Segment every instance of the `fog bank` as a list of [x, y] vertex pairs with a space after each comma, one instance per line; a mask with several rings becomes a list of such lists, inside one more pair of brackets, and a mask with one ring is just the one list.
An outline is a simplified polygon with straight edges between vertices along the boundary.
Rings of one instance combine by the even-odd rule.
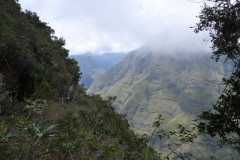
[[[145, 44], [154, 44], [154, 46], [158, 45], [162, 48], [168, 49], [169, 53], [174, 51], [174, 48], [182, 47], [183, 49], [190, 50], [198, 48], [201, 48], [202, 39], [193, 40], [195, 34], [189, 27], [195, 25], [198, 20], [195, 16], [199, 15], [201, 3], [194, 3], [194, 0], [100, 0], [48, 0], [19, 0], [23, 10], [28, 9], [38, 13], [41, 20], [47, 22], [56, 31], [56, 35], [66, 39], [66, 48], [70, 49], [70, 54], [80, 54], [88, 52], [96, 53], [111, 52], [128, 52], [138, 48]], [[197, 47], [193, 47], [192, 42], [196, 44]]]

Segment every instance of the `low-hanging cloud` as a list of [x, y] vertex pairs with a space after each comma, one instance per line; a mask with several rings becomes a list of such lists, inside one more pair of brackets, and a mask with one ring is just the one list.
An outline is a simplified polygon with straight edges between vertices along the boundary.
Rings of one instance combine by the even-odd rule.
[[[23, 9], [28, 9], [35, 12], [39, 15], [41, 20], [47, 22], [51, 27], [55, 29], [56, 35], [66, 39], [66, 47], [70, 50], [70, 54], [79, 54], [89, 52], [99, 53], [108, 52], [128, 52], [137, 48], [138, 48], [144, 44], [150, 44], [156, 46], [162, 46], [162, 48], [169, 49], [173, 52], [174, 48], [181, 47], [186, 49], [188, 48], [189, 53], [193, 48], [206, 49], [206, 45], [203, 41], [204, 36], [196, 34], [189, 27], [194, 25], [198, 21], [196, 17], [199, 13], [200, 9], [200, 4], [187, 0], [100, 0], [40, 0], [20, 0]], [[196, 47], [192, 47], [194, 43]]]

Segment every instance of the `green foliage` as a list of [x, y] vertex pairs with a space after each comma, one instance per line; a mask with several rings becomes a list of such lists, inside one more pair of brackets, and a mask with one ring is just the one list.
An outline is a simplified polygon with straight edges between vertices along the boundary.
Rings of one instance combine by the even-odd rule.
[[200, 116], [199, 127], [200, 131], [204, 132], [208, 134], [213, 137], [220, 136], [221, 140], [221, 145], [226, 144], [231, 146], [237, 150], [240, 154], [240, 112], [239, 108], [240, 104], [240, 61], [239, 57], [240, 49], [240, 45], [239, 41], [240, 37], [240, 0], [229, 1], [231, 0], [206, 0], [209, 2], [214, 2], [210, 4], [206, 3], [205, 4], [199, 16], [200, 20], [195, 29], [195, 32], [199, 32], [205, 30], [210, 32], [211, 41], [213, 42], [212, 49], [213, 47], [213, 57], [218, 61], [220, 57], [224, 57], [226, 62], [228, 60], [233, 62], [234, 66], [231, 75], [223, 80], [226, 86], [224, 90], [218, 99], [217, 103], [214, 105], [212, 110], [204, 111]]
[[46, 100], [37, 100], [33, 101], [29, 100], [26, 100], [26, 106], [24, 107], [24, 111], [25, 109], [28, 113], [30, 117], [31, 113], [33, 115], [38, 114], [36, 115], [41, 114], [42, 114], [43, 111], [46, 106], [47, 108], [47, 104]]
[[65, 41], [54, 36], [54, 31], [45, 23], [40, 21], [38, 16], [34, 13], [29, 11], [22, 12], [19, 4], [14, 0], [1, 0], [0, 3], [0, 123], [0, 160], [6, 160], [10, 159], [21, 160], [84, 160], [90, 159], [109, 160], [115, 159], [124, 160], [130, 160], [143, 159], [146, 153], [150, 160], [157, 160], [159, 157], [156, 152], [151, 149], [147, 149], [147, 140], [137, 135], [131, 130], [127, 120], [123, 115], [116, 113], [112, 105], [116, 97], [111, 97], [107, 100], [103, 100], [99, 95], [87, 95], [83, 86], [79, 86], [78, 83], [80, 77], [79, 68], [75, 60], [68, 58], [68, 50], [64, 49]]
[[[217, 85], [221, 80], [222, 74], [226, 74], [224, 64], [213, 61], [206, 55], [197, 55], [189, 57], [180, 58], [175, 56], [155, 54], [150, 50], [139, 49], [129, 54], [123, 61], [112, 68], [108, 71], [100, 78], [95, 80], [88, 92], [101, 94], [104, 97], [113, 96], [117, 96], [117, 100], [113, 104], [117, 108], [116, 110], [123, 114], [126, 114], [128, 119], [137, 133], [150, 135], [155, 130], [151, 126], [155, 119], [154, 119], [159, 112], [164, 116], [166, 120], [162, 127], [163, 130], [168, 130], [176, 128], [179, 123], [184, 126], [188, 126], [191, 121], [202, 111], [210, 108], [216, 101], [219, 94], [218, 91], [223, 91], [222, 87]], [[183, 153], [187, 153], [189, 152], [197, 155], [203, 159], [207, 159], [218, 151], [218, 157], [227, 159], [230, 156], [225, 149], [219, 149], [216, 142], [212, 139], [200, 136], [196, 139], [194, 148], [190, 143], [181, 146], [179, 149]], [[162, 135], [161, 141], [158, 136], [154, 136], [149, 144], [153, 148], [160, 152], [163, 152], [165, 144], [175, 143], [173, 139], [171, 140]], [[209, 69], [209, 66], [218, 70], [222, 70], [219, 73]]]
[[[51, 104], [46, 108], [43, 109], [42, 114], [35, 114], [35, 116], [4, 116], [0, 117], [2, 122], [0, 128], [0, 144], [1, 150], [0, 154], [3, 159], [28, 159], [87, 159], [127, 159], [131, 160], [140, 159], [144, 159], [146, 154], [148, 155], [149, 159], [159, 159], [156, 152], [151, 149], [147, 150], [147, 140], [144, 138], [136, 135], [129, 127], [128, 122], [123, 115], [116, 113], [111, 106], [111, 100], [103, 100], [97, 95], [90, 96], [85, 95], [74, 102], [60, 106], [56, 106], [56, 104]], [[61, 115], [59, 119], [51, 114]], [[53, 109], [56, 113], [51, 113]], [[50, 119], [47, 121], [42, 119]]]
[[43, 81], [42, 80], [41, 84], [39, 84], [38, 88], [36, 90], [31, 96], [30, 98], [35, 100], [40, 99], [49, 100], [53, 100], [57, 101], [58, 99], [58, 91], [56, 89], [52, 89], [52, 87], [47, 83], [49, 82]]
[[40, 21], [36, 13], [28, 11], [22, 12], [19, 4], [14, 1], [16, 0], [2, 0], [0, 3], [1, 8], [0, 11], [0, 53], [0, 73], [4, 76], [3, 80], [8, 90], [15, 93], [11, 95], [18, 98], [18, 100], [23, 100], [23, 97], [38, 99], [40, 98], [44, 99], [48, 98], [57, 99], [54, 97], [58, 96], [65, 100], [67, 97], [69, 87], [73, 84], [77, 84], [80, 76], [79, 69], [76, 60], [67, 58], [69, 52], [64, 47], [65, 43], [64, 39], [55, 37], [54, 34], [54, 30], [49, 27], [46, 23]]
[[[155, 120], [152, 126], [153, 130], [153, 131], [149, 137], [149, 143], [151, 143], [153, 138], [155, 138], [159, 139], [164, 146], [162, 146], [161, 156], [163, 160], [168, 159], [199, 159], [190, 152], [182, 152], [182, 151], [178, 149], [180, 148], [187, 144], [191, 144], [196, 143], [195, 140], [197, 137], [196, 130], [195, 132], [195, 127], [190, 128], [190, 129], [180, 124], [174, 129], [173, 128], [170, 130], [166, 130], [164, 127], [164, 119], [160, 113], [155, 119]], [[167, 140], [171, 140], [167, 142], [169, 143], [162, 143]]]
[[[28, 11], [22, 12], [19, 4], [14, 0], [0, 0], [0, 7], [0, 99], [0, 155], [1, 159], [31, 160], [44, 159], [48, 160], [61, 159], [67, 160], [84, 159], [104, 159], [137, 160], [135, 159], [156, 160], [161, 159], [161, 156], [147, 145], [149, 137], [136, 135], [130, 127], [125, 115], [117, 114], [112, 106], [115, 97], [110, 97], [105, 101], [98, 95], [87, 95], [83, 86], [79, 86], [78, 82], [81, 74], [75, 60], [68, 58], [68, 50], [64, 48], [65, 42], [63, 38], [58, 38], [54, 36], [54, 31], [45, 23], [40, 21], [36, 13]], [[160, 115], [153, 125], [153, 133], [151, 137], [157, 137], [166, 142], [166, 137], [173, 137], [175, 143], [168, 143], [166, 153], [162, 155], [162, 159], [167, 159], [174, 155], [174, 158], [193, 157], [188, 153], [178, 152], [179, 148], [188, 143], [192, 143], [196, 137], [194, 131], [180, 125], [173, 131], [165, 131], [163, 126], [163, 120]], [[152, 98], [157, 98], [150, 92], [158, 83], [157, 78], [158, 70], [155, 72], [139, 76], [129, 81], [125, 81], [124, 85], [138, 83], [142, 86], [132, 94], [128, 93], [122, 97], [128, 99], [134, 95], [140, 96], [143, 100], [143, 104], [151, 103]], [[170, 80], [169, 83], [161, 83], [167, 80], [165, 79], [160, 83], [165, 87], [155, 90], [161, 97], [165, 98], [163, 92], [167, 92], [171, 97], [176, 99], [176, 93], [183, 91], [187, 93], [193, 87], [186, 88], [187, 84], [178, 88], [173, 82], [179, 83], [186, 80], [179, 76], [176, 78], [169, 76]], [[127, 61], [125, 69], [121, 70], [119, 75], [111, 78], [107, 85], [111, 85], [122, 77], [127, 73], [129, 68], [133, 68], [133, 71], [139, 74], [146, 73], [148, 68], [142, 67], [132, 67], [130, 61]], [[132, 114], [139, 109], [136, 103], [139, 99], [126, 101], [136, 105], [131, 109], [126, 107]], [[200, 93], [193, 91], [189, 99], [193, 101], [199, 97], [203, 98]], [[141, 59], [137, 58], [138, 64], [149, 65], [149, 59], [145, 58]], [[179, 104], [173, 103], [173, 107], [168, 110], [174, 110], [177, 108], [178, 113], [181, 113]], [[172, 70], [174, 74], [182, 69], [176, 66]], [[168, 74], [164, 68], [159, 76], [167, 76]], [[190, 67], [186, 65], [181, 68], [189, 70]], [[187, 75], [185, 70], [181, 73]], [[165, 57], [164, 62], [168, 59], [173, 60]], [[199, 71], [197, 75], [203, 75]], [[159, 66], [148, 66], [155, 67], [159, 68]], [[58, 102], [59, 98], [62, 103]], [[117, 87], [121, 88], [121, 84]], [[133, 115], [130, 119], [134, 119]], [[120, 89], [119, 92], [124, 91]]]

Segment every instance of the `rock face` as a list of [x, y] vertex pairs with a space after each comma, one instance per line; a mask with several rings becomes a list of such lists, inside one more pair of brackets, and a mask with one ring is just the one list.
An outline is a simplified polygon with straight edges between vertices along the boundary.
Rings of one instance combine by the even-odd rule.
[[152, 52], [146, 48], [142, 48], [128, 54], [126, 58], [121, 62], [113, 67], [111, 69], [94, 81], [88, 91], [90, 93], [98, 93], [104, 97], [111, 96], [117, 96], [117, 100], [115, 104], [117, 111], [126, 114], [128, 119], [132, 122], [135, 128], [140, 131], [149, 131], [152, 123], [157, 112], [163, 114], [168, 118], [173, 121], [179, 118], [183, 119], [199, 114], [201, 110], [207, 109], [215, 102], [219, 92], [221, 91], [221, 86], [217, 85], [221, 82], [225, 69], [223, 63], [217, 63], [211, 59], [209, 55], [203, 55], [199, 54], [191, 55], [182, 54], [176, 55], [166, 55], [156, 52]]
[[[217, 98], [223, 87], [223, 86], [217, 84], [221, 83], [223, 76], [230, 67], [230, 65], [224, 65], [220, 62], [216, 62], [210, 58], [210, 54], [183, 54], [183, 53], [172, 55], [162, 54], [161, 52], [153, 51], [147, 48], [142, 48], [128, 54], [125, 59], [110, 69], [101, 76], [95, 80], [89, 89], [88, 93], [100, 94], [104, 97], [113, 96], [117, 96], [117, 99], [114, 105], [117, 111], [127, 115], [127, 118], [133, 125], [136, 132], [148, 134], [152, 131], [152, 124], [159, 113], [163, 115], [166, 120], [165, 125], [166, 128], [173, 128], [178, 124], [187, 124], [204, 110], [209, 109], [216, 102]], [[207, 153], [210, 145], [206, 144], [205, 147], [199, 147], [196, 152]], [[156, 149], [162, 150], [161, 149], [159, 141], [154, 141], [150, 144]], [[202, 140], [199, 137], [198, 142], [206, 142], [209, 140]], [[211, 148], [213, 153], [216, 146]]]

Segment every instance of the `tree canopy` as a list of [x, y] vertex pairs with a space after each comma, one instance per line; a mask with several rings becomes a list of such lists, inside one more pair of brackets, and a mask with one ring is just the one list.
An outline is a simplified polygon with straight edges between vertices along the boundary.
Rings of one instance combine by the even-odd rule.
[[[3, 82], [11, 95], [21, 99], [24, 97], [30, 98], [32, 96], [36, 98], [46, 98], [61, 97], [66, 100], [69, 87], [74, 84], [77, 84], [80, 77], [80, 71], [76, 61], [73, 59], [68, 58], [68, 50], [64, 48], [65, 42], [64, 38], [57, 38], [54, 34], [54, 30], [48, 26], [46, 22], [41, 22], [36, 13], [29, 11], [22, 12], [20, 5], [13, 0], [1, 0], [0, 5], [0, 73], [3, 77]], [[45, 95], [41, 93], [45, 91]]]
[[49, 27], [46, 23], [40, 21], [36, 13], [29, 11], [23, 12], [17, 0], [0, 0], [0, 123], [0, 159], [3, 160], [13, 159], [18, 160], [35, 160], [37, 159], [52, 160], [103, 159], [130, 159], [128, 160], [144, 159], [147, 154], [149, 160], [156, 160], [160, 158], [157, 153], [147, 146], [147, 139], [136, 135], [131, 129], [124, 115], [116, 113], [112, 105], [112, 99], [104, 100], [98, 95], [87, 95], [84, 88], [78, 85], [80, 74], [80, 70], [75, 60], [68, 57], [68, 50], [64, 48], [65, 42], [63, 38], [57, 38], [54, 34], [54, 30]]
[[233, 67], [232, 74], [227, 78], [223, 79], [226, 86], [212, 110], [204, 111], [200, 116], [199, 129], [204, 132], [214, 137], [216, 136], [220, 136], [222, 144], [232, 145], [240, 153], [240, 0], [206, 0], [199, 16], [200, 21], [195, 29], [195, 32], [199, 32], [205, 30], [209, 31], [212, 43], [213, 57], [218, 61], [220, 57], [225, 58], [225, 61], [230, 61], [233, 63]]

